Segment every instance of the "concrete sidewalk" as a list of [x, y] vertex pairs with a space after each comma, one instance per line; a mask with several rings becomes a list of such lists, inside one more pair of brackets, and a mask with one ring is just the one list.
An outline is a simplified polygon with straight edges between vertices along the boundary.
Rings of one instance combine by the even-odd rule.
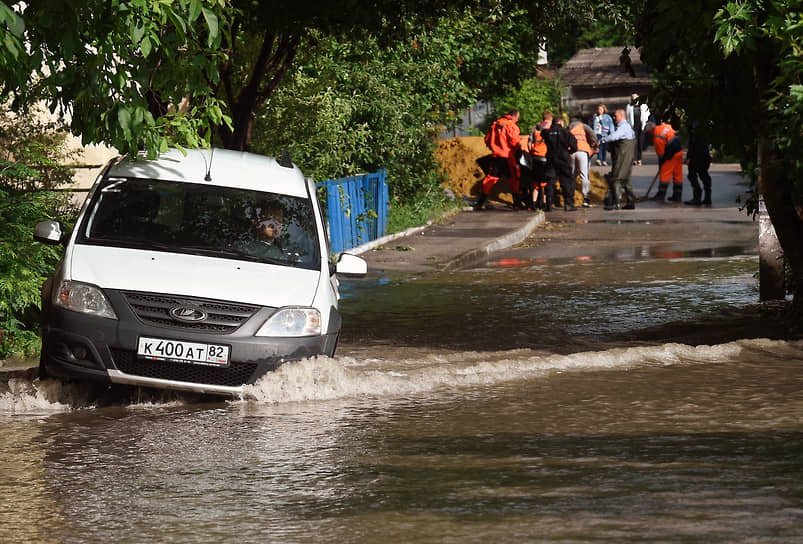
[[449, 218], [441, 223], [412, 229], [394, 236], [388, 236], [349, 251], [362, 256], [368, 263], [369, 275], [380, 274], [389, 271], [420, 272], [452, 269], [481, 260], [491, 253], [514, 245], [526, 239], [545, 219], [544, 212], [515, 211], [498, 204], [495, 209], [475, 212], [469, 208]]
[[[712, 187], [712, 207], [695, 207], [677, 203], [639, 202], [634, 210], [605, 211], [599, 202], [591, 208], [580, 208], [573, 213], [557, 209], [549, 213], [513, 210], [503, 204], [494, 203], [494, 209], [475, 212], [469, 208], [442, 222], [385, 237], [349, 251], [361, 255], [368, 263], [370, 277], [391, 272], [421, 272], [450, 270], [482, 260], [492, 253], [521, 243], [540, 226], [549, 222], [559, 222], [565, 225], [606, 221], [648, 222], [653, 221], [680, 221], [710, 224], [715, 229], [725, 221], [748, 222], [753, 221], [739, 207], [739, 201], [744, 202], [747, 189], [746, 181], [739, 174], [739, 165], [716, 163], [711, 165]], [[632, 182], [635, 194], [640, 198], [644, 196], [658, 168], [654, 155], [646, 152], [641, 166], [633, 167]], [[683, 200], [691, 199], [691, 186], [684, 176]], [[601, 243], [599, 237], [589, 237], [587, 243], [592, 245]], [[611, 168], [593, 166], [594, 170], [605, 173]], [[658, 185], [656, 181], [649, 195], [654, 197]], [[607, 231], [611, 237], [620, 236], [614, 230]], [[639, 226], [630, 225], [630, 235], [633, 229]]]

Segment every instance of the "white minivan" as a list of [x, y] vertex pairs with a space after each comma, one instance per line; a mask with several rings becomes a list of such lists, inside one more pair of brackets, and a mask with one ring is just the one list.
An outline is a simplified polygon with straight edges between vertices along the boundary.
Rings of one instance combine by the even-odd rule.
[[41, 242], [66, 245], [63, 257], [55, 273], [43, 286], [41, 375], [237, 396], [242, 389], [285, 362], [318, 355], [334, 355], [340, 329], [337, 273], [355, 277], [367, 273], [364, 259], [341, 253], [336, 263], [330, 262], [327, 229], [313, 181], [290, 162], [247, 153], [210, 149], [184, 151], [172, 150], [155, 160], [118, 158], [108, 164], [91, 189], [70, 236], [63, 233], [60, 223], [47, 221], [37, 224], [34, 235]]

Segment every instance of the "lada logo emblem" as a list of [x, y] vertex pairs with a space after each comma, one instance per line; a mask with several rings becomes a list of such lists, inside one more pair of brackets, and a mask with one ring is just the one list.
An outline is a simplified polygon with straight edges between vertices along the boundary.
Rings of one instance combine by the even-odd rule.
[[189, 306], [180, 306], [170, 309], [169, 313], [171, 317], [179, 321], [188, 322], [197, 322], [205, 320], [208, 315], [206, 312], [198, 308]]

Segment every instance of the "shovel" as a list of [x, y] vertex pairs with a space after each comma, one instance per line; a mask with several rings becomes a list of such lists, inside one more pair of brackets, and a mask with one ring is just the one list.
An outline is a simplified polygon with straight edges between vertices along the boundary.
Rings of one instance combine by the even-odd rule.
[[639, 202], [642, 202], [648, 200], [649, 194], [659, 176], [660, 170], [655, 174], [644, 196], [636, 200]]

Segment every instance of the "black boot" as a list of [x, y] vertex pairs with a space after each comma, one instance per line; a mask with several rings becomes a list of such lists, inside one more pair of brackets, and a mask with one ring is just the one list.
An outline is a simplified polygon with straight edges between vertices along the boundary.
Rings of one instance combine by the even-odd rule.
[[655, 196], [649, 200], [660, 202], [664, 202], [669, 183], [665, 183], [661, 182], [658, 191]]
[[483, 193], [481, 193], [476, 202], [474, 206], [474, 211], [478, 211], [482, 210], [485, 203], [487, 199], [487, 195]]
[[552, 209], [554, 202], [554, 185], [548, 184], [545, 190], [546, 191], [545, 198], [544, 211], [549, 213]]
[[625, 195], [628, 203], [621, 207], [626, 210], [634, 210], [635, 208], [636, 196], [632, 189], [632, 185], [628, 184], [625, 187]]
[[711, 196], [711, 192], [710, 188], [706, 188], [705, 190], [704, 197], [702, 201], [702, 205], [709, 207], [712, 205]]
[[702, 203], [701, 198], [702, 190], [697, 186], [693, 186], [693, 198], [690, 200], [684, 202], [684, 204], [692, 206], [700, 206]]
[[619, 192], [616, 188], [611, 191], [611, 198], [608, 204], [604, 205], [604, 209], [609, 211], [612, 210], [617, 210], [621, 209], [621, 197]]
[[673, 192], [671, 197], [669, 200], [673, 202], [682, 202], [682, 184], [678, 183], [673, 183]]

